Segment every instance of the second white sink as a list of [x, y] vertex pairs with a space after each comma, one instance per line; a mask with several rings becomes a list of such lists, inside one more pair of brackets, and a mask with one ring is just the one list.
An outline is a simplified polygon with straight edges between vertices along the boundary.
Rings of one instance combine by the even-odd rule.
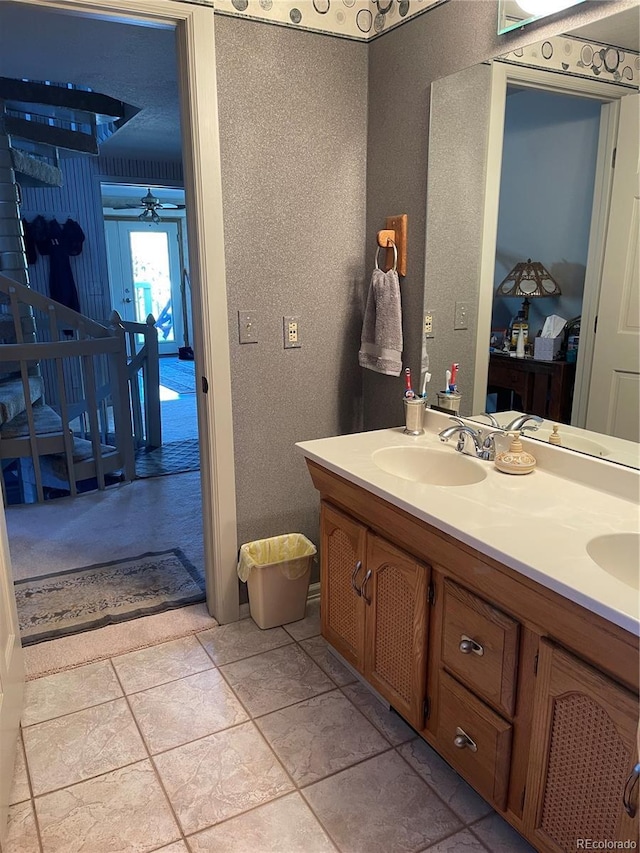
[[373, 451], [372, 460], [381, 470], [409, 481], [432, 485], [449, 486], [463, 486], [481, 482], [487, 476], [486, 465], [456, 451], [419, 447], [395, 446]]
[[590, 540], [586, 548], [588, 554], [595, 563], [606, 572], [637, 591], [640, 585], [640, 534], [634, 533], [615, 533], [596, 537]]

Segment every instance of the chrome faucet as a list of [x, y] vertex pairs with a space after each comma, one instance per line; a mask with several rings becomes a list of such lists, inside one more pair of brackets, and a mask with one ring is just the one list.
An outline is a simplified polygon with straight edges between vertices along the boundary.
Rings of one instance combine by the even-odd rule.
[[495, 434], [504, 434], [502, 429], [494, 429], [487, 431], [480, 429], [476, 430], [465, 424], [456, 423], [442, 430], [439, 434], [441, 441], [445, 442], [455, 435], [459, 436], [456, 447], [457, 452], [467, 453], [468, 439], [471, 439], [473, 446], [473, 451], [469, 454], [481, 459], [491, 461], [495, 458], [495, 451], [494, 438]]
[[[536, 431], [538, 428], [537, 424], [542, 423], [544, 419], [542, 417], [535, 415], [525, 415], [527, 414], [518, 416], [507, 425], [501, 428], [505, 431], [516, 431], [527, 430]], [[524, 426], [529, 420], [534, 421], [534, 424], [528, 426]]]

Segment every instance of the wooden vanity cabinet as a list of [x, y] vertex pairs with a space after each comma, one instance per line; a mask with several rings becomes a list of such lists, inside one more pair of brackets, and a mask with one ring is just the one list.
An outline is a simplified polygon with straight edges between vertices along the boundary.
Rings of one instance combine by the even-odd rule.
[[321, 508], [321, 613], [323, 635], [410, 724], [419, 729], [423, 726], [426, 685], [426, 651], [428, 627], [428, 594], [429, 568], [324, 501]]
[[633, 767], [637, 763], [638, 697], [569, 653], [546, 640], [541, 640], [528, 777], [525, 819], [536, 848], [557, 853], [578, 849], [578, 839], [615, 842], [638, 841], [638, 787], [631, 784]]
[[541, 853], [574, 853], [579, 838], [602, 842], [638, 842], [638, 798], [640, 783], [633, 785], [632, 771], [637, 761], [639, 639], [606, 620], [478, 552], [375, 495], [308, 461], [313, 481], [321, 496], [321, 615], [323, 636], [437, 751]]

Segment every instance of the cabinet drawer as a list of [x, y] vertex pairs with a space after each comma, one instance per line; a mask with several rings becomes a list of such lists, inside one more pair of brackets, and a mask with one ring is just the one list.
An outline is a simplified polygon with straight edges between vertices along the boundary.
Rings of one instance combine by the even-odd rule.
[[512, 717], [514, 713], [519, 627], [517, 622], [481, 599], [446, 579], [444, 585], [444, 612], [442, 642], [442, 660], [446, 667], [470, 688], [503, 714]]
[[506, 805], [509, 775], [512, 727], [505, 721], [445, 672], [441, 671], [438, 705], [437, 745], [443, 757], [464, 775], [482, 796], [498, 808], [504, 809]]

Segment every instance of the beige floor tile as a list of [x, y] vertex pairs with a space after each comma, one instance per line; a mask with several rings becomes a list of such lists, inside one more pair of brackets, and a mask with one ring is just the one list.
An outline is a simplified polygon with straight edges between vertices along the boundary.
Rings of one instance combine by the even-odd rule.
[[146, 758], [147, 753], [126, 700], [122, 698], [29, 727], [24, 730], [25, 752], [35, 796], [50, 791], [70, 785]]
[[429, 847], [427, 853], [487, 853], [486, 849], [469, 830], [464, 830], [434, 845]]
[[120, 697], [123, 693], [110, 662], [105, 660], [27, 682], [25, 686], [25, 706], [22, 721], [24, 727], [70, 713]]
[[149, 748], [152, 753], [163, 751], [216, 732], [247, 720], [248, 716], [218, 670], [213, 669], [132, 695], [128, 697], [134, 714]]
[[190, 834], [234, 816], [292, 790], [293, 785], [253, 724], [246, 723], [156, 756], [154, 760], [166, 791], [185, 833]]
[[300, 641], [301, 646], [323, 670], [338, 686], [342, 686], [353, 683], [357, 680], [351, 671], [341, 664], [330, 650], [329, 644], [321, 635]]
[[385, 705], [366, 687], [358, 681], [353, 684], [343, 688], [343, 692], [382, 733], [388, 739], [390, 743], [396, 746], [416, 737], [416, 732], [395, 712]]
[[283, 625], [284, 629], [297, 641], [320, 635], [321, 628], [320, 615], [320, 601], [318, 599], [307, 603], [305, 619]]
[[292, 642], [291, 637], [282, 628], [278, 627], [262, 631], [251, 618], [247, 618], [231, 624], [216, 627], [198, 634], [198, 638], [216, 665], [226, 664], [282, 646]]
[[32, 801], [27, 801], [10, 807], [8, 816], [7, 835], [2, 848], [2, 853], [40, 853], [41, 849], [38, 838]]
[[473, 825], [472, 830], [492, 853], [535, 853], [534, 848], [527, 843], [513, 828], [496, 813], [494, 813]]
[[418, 851], [461, 828], [461, 824], [455, 816], [394, 750], [380, 755], [303, 789], [302, 793], [325, 828], [340, 849], [349, 853], [410, 853]]
[[241, 815], [198, 834], [189, 837], [189, 844], [193, 853], [211, 853], [218, 850], [227, 853], [300, 853], [335, 853], [335, 848], [299, 794], [293, 793]]
[[309, 784], [390, 748], [389, 744], [341, 692], [336, 690], [310, 699], [260, 718], [256, 723], [296, 783], [301, 786]]
[[45, 853], [148, 853], [180, 839], [180, 834], [168, 804], [149, 761], [143, 761], [36, 799], [36, 810]]
[[330, 680], [302, 649], [296, 645], [290, 645], [221, 667], [221, 670], [251, 715], [256, 716], [274, 711], [332, 689], [335, 685]]
[[212, 668], [212, 661], [193, 635], [118, 656], [111, 660], [127, 694], [140, 691]]
[[9, 805], [12, 805], [23, 802], [29, 799], [31, 795], [27, 773], [24, 749], [21, 735], [19, 735], [17, 743], [14, 769], [12, 787], [10, 792]]
[[492, 808], [420, 737], [399, 747], [398, 751], [460, 818], [465, 823], [470, 823], [494, 811]]
[[184, 841], [179, 841], [158, 849], [157, 853], [190, 853]]

